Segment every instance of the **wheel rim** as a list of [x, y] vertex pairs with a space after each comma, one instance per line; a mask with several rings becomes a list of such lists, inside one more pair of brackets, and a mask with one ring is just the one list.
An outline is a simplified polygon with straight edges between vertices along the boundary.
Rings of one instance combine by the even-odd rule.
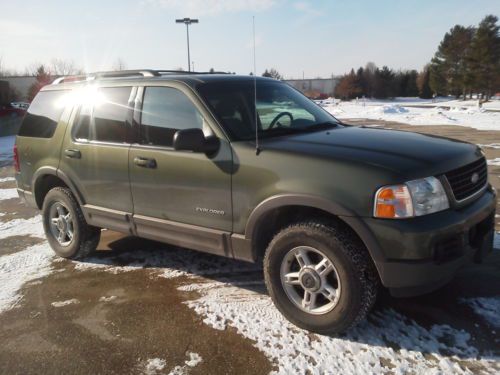
[[340, 279], [337, 271], [332, 261], [322, 252], [314, 248], [306, 246], [300, 246], [294, 248], [287, 253], [282, 261], [280, 272], [281, 282], [286, 294], [293, 304], [303, 311], [316, 315], [321, 315], [330, 312], [338, 303], [341, 292], [341, 288]]
[[52, 236], [54, 237], [61, 246], [69, 246], [73, 240], [74, 234], [74, 224], [72, 216], [67, 207], [63, 203], [59, 202], [56, 202], [51, 205], [49, 212], [49, 223]]

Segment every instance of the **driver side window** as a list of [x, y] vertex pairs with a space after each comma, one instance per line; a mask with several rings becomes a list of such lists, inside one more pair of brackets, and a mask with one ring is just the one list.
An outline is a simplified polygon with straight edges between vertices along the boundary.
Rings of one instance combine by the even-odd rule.
[[287, 96], [283, 90], [275, 89], [270, 89], [260, 95], [257, 92], [257, 101], [256, 106], [263, 130], [269, 129], [274, 119], [275, 124], [272, 127], [289, 127], [306, 122], [314, 122], [315, 120], [314, 116], [302, 107], [297, 105], [291, 98]]
[[143, 100], [143, 105], [141, 119], [141, 144], [172, 147], [174, 134], [177, 130], [193, 128], [199, 128], [206, 131], [206, 127], [202, 116], [198, 110], [188, 97], [178, 89], [167, 87], [146, 87]]

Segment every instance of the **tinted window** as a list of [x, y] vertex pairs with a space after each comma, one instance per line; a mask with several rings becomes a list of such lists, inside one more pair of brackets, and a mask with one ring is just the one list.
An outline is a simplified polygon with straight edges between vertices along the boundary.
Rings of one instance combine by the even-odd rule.
[[[340, 126], [338, 121], [331, 115], [293, 88], [281, 82], [258, 79], [256, 82], [250, 81], [205, 83], [198, 85], [197, 89], [204, 98], [206, 102], [228, 134], [235, 140], [251, 140], [255, 138], [256, 122], [259, 137], [273, 137], [290, 134], [323, 130], [327, 127], [335, 127]], [[254, 120], [257, 111], [257, 121]]]
[[127, 114], [130, 109], [128, 105], [131, 91], [131, 87], [116, 87], [112, 88], [99, 88], [97, 95], [98, 100], [94, 103], [93, 116], [93, 121], [90, 127], [90, 139], [93, 140], [109, 142], [124, 143], [129, 141], [129, 135], [131, 130], [130, 125], [126, 123]]
[[79, 113], [77, 117], [73, 126], [73, 135], [76, 140], [90, 140], [90, 134], [91, 112], [91, 105], [82, 105], [80, 109], [79, 108]]
[[130, 142], [131, 127], [126, 120], [129, 108], [129, 100], [131, 91], [131, 87], [115, 87], [113, 88], [99, 88], [93, 95], [95, 96], [90, 103], [82, 103], [77, 117], [73, 126], [73, 137], [77, 140], [94, 140], [106, 142], [121, 143], [126, 143]]
[[141, 133], [142, 143], [151, 145], [172, 146], [173, 138], [176, 131], [181, 129], [196, 128], [203, 129], [203, 120], [201, 115], [194, 105], [187, 96], [177, 89], [164, 87], [147, 87], [144, 94], [142, 115], [141, 122]]
[[19, 132], [19, 136], [48, 138], [52, 137], [56, 129], [57, 124], [64, 109], [65, 102], [64, 97], [67, 93], [67, 91], [42, 91], [37, 94], [30, 106], [20, 128]]

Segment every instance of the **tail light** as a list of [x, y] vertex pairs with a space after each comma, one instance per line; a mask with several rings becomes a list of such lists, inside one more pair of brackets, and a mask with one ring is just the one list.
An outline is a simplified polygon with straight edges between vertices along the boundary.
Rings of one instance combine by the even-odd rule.
[[20, 172], [20, 167], [18, 151], [16, 143], [13, 148], [13, 152], [14, 166], [16, 172]]

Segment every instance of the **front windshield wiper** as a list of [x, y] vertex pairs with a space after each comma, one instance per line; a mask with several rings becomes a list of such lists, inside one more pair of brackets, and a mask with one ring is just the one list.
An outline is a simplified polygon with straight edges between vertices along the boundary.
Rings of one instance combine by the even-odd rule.
[[336, 127], [341, 124], [331, 121], [328, 122], [325, 122], [307, 126], [303, 127], [277, 127], [272, 129], [268, 129], [258, 133], [262, 138], [285, 135], [304, 133], [326, 130]]

